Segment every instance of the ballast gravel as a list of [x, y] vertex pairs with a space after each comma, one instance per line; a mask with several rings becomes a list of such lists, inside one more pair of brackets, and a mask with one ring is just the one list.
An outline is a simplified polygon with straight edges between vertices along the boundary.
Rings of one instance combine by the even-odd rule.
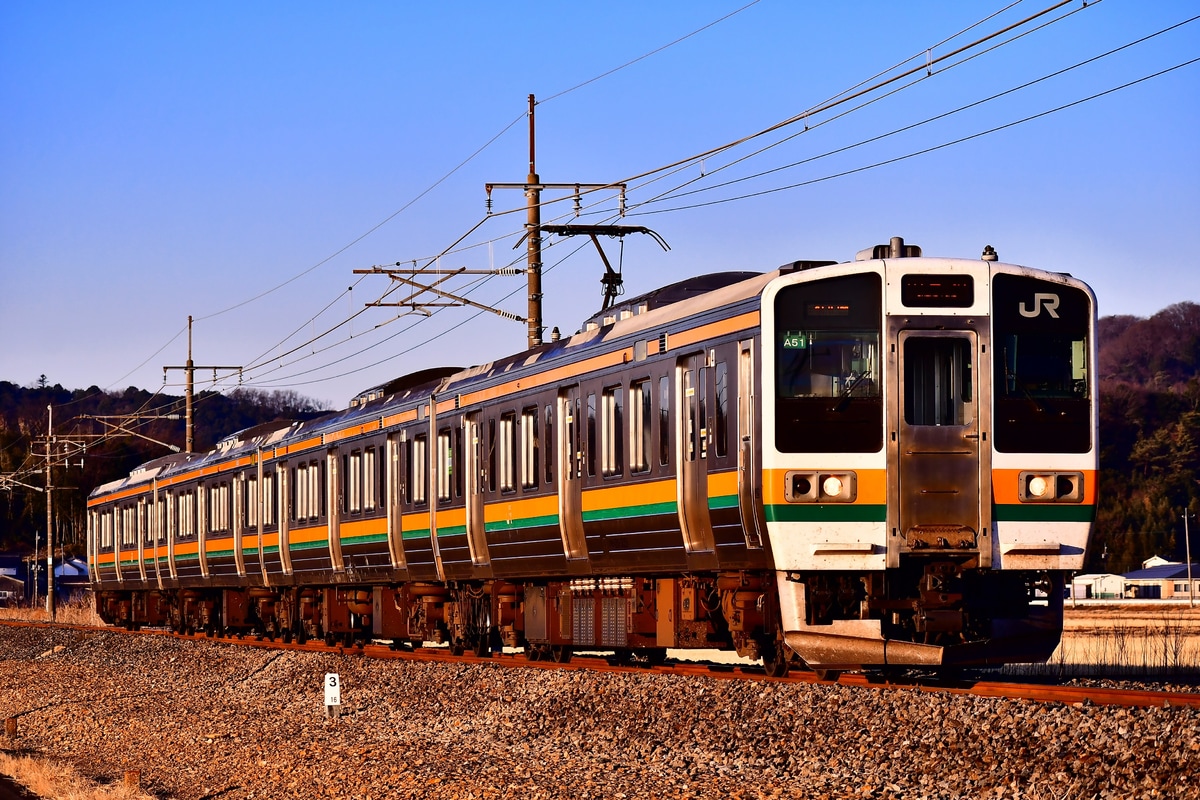
[[[73, 762], [79, 770], [103, 781], [120, 781], [126, 770], [140, 770], [143, 789], [160, 798], [240, 800], [244, 798], [829, 798], [1031, 798], [1200, 798], [1200, 710], [1180, 707], [1137, 709], [1057, 705], [926, 692], [624, 673], [530, 669], [373, 659], [354, 654], [278, 652], [206, 640], [180, 640], [163, 636], [0, 626], [0, 718], [18, 718], [18, 738], [0, 738], [0, 748]], [[325, 718], [324, 674], [340, 674], [341, 717]]]

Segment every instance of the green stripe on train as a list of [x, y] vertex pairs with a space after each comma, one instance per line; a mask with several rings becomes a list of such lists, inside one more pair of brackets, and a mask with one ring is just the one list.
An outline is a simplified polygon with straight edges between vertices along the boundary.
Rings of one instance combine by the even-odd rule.
[[872, 504], [798, 503], [796, 504], [777, 504], [764, 506], [767, 522], [886, 522], [886, 504]]
[[556, 514], [535, 517], [515, 519], [510, 521], [499, 521], [486, 523], [485, 528], [486, 532], [492, 532], [505, 531], [518, 528], [540, 527], [547, 526], [557, 526], [559, 522], [559, 516]]
[[734, 508], [738, 507], [739, 503], [737, 495], [726, 495], [728, 496], [709, 497], [708, 502], [709, 508], [713, 510]]
[[344, 546], [349, 546], [376, 543], [383, 543], [387, 542], [388, 537], [385, 532], [380, 534], [372, 534], [349, 537], [343, 537], [340, 543]]
[[1090, 522], [1094, 521], [1095, 506], [1090, 504], [1069, 504], [1047, 503], [1031, 504], [994, 504], [994, 518], [999, 522]]
[[620, 507], [590, 511], [583, 511], [583, 522], [593, 522], [607, 520], [634, 518], [667, 514], [677, 514], [677, 503], [673, 501]]

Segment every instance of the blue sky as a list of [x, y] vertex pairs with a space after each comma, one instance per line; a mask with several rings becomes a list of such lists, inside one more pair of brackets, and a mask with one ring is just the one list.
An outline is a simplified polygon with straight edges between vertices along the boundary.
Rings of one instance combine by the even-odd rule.
[[[914, 125], [1088, 60], [1199, 15], [1199, 2], [1073, 2], [1011, 32], [915, 76], [808, 119], [665, 174], [655, 170], [769, 128], [855, 87], [939, 57], [1046, 9], [1053, 1], [999, 2], [612, 2], [601, 3], [12, 2], [0, 6], [0, 379], [30, 386], [41, 375], [68, 388], [163, 387], [163, 368], [186, 360], [186, 318], [194, 315], [194, 360], [199, 365], [246, 365], [244, 385], [295, 391], [342, 407], [356, 391], [419, 368], [480, 363], [524, 348], [526, 326], [471, 309], [447, 309], [425, 320], [368, 305], [389, 291], [387, 277], [354, 275], [354, 269], [433, 258], [464, 238], [440, 264], [471, 269], [523, 265], [523, 193], [496, 190], [492, 218], [485, 219], [485, 182], [523, 182], [528, 168], [527, 95], [536, 94], [537, 168], [544, 183], [629, 181], [627, 224], [651, 227], [671, 245], [665, 253], [646, 236], [604, 241], [611, 260], [622, 259], [627, 295], [708, 271], [768, 269], [800, 258], [851, 260], [856, 251], [899, 235], [933, 255], [976, 257], [990, 243], [1005, 261], [1069, 272], [1094, 286], [1104, 314], [1148, 315], [1181, 300], [1200, 301], [1200, 273], [1192, 256], [1200, 226], [1200, 62], [988, 135], [979, 135], [1200, 58], [1200, 20], [955, 115]], [[599, 307], [601, 263], [584, 240], [557, 240], [545, 253], [545, 323], [569, 333]], [[451, 290], [523, 315], [524, 278], [496, 277], [479, 286], [456, 278]], [[584, 222], [610, 222], [615, 198], [588, 197]], [[542, 221], [570, 221], [570, 201], [546, 206]], [[167, 392], [181, 394], [182, 373], [171, 372]], [[655, 201], [670, 190], [702, 192]]]

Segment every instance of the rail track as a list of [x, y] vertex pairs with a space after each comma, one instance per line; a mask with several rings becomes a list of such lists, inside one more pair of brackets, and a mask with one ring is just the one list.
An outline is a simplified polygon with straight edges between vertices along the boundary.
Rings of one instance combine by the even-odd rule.
[[947, 693], [972, 696], [1015, 699], [1033, 702], [1125, 707], [1200, 707], [1200, 692], [1188, 692], [1049, 684], [1036, 682], [996, 681], [966, 673], [951, 678], [903, 673], [888, 675], [852, 673], [828, 676], [796, 668], [783, 677], [769, 677], [761, 666], [667, 659], [666, 663], [654, 664], [623, 663], [618, 657], [587, 653], [574, 655], [565, 662], [530, 660], [521, 652], [497, 652], [485, 657], [469, 653], [455, 655], [445, 646], [404, 648], [378, 643], [328, 645], [321, 641], [287, 642], [261, 637], [181, 634], [159, 629], [132, 631], [112, 627], [38, 622], [0, 621], [4, 626], [54, 627], [93, 632], [108, 632], [134, 636], [161, 636], [266, 649], [314, 653], [356, 654], [369, 658], [464, 664], [491, 664], [512, 668], [579, 670], [697, 676], [731, 680], [748, 680], [784, 683], [840, 685], [885, 690]]

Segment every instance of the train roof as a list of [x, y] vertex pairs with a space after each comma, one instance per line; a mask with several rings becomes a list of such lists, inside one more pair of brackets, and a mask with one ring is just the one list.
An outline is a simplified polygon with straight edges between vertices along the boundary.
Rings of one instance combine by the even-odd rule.
[[351, 400], [348, 408], [355, 408], [388, 397], [400, 394], [408, 394], [427, 385], [435, 385], [442, 379], [462, 370], [462, 367], [443, 366], [429, 368], [402, 375], [387, 382], [362, 391]]
[[641, 296], [654, 295], [656, 299], [652, 307], [629, 306], [641, 298], [635, 298], [614, 308], [620, 309], [614, 317], [612, 308], [605, 312], [602, 325], [591, 320], [578, 332], [571, 337], [549, 342], [503, 358], [468, 368], [448, 378], [441, 391], [456, 392], [464, 388], [531, 368], [542, 369], [555, 362], [566, 362], [581, 357], [583, 353], [651, 329], [669, 327], [682, 320], [701, 317], [748, 302], [754, 302], [768, 283], [780, 274], [777, 270], [768, 273], [746, 272], [725, 272], [679, 282]]
[[596, 313], [585, 322], [584, 326], [607, 324], [622, 318], [622, 315], [635, 315], [700, 296], [724, 287], [760, 276], [763, 273], [750, 271], [728, 271], [703, 275], [690, 278], [652, 290], [636, 297], [624, 300]]

